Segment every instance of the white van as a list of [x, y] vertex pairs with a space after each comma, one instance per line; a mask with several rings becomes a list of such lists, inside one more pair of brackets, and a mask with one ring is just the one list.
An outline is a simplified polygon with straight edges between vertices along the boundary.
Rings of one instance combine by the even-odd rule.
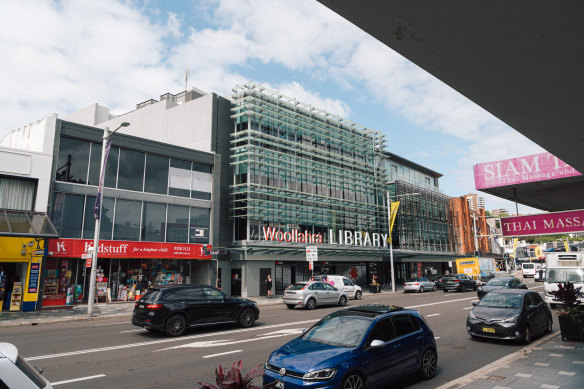
[[536, 268], [536, 264], [534, 263], [528, 262], [522, 264], [522, 274], [524, 278], [530, 277], [534, 277], [535, 276]]
[[362, 288], [358, 285], [354, 284], [351, 280], [343, 276], [337, 275], [320, 275], [311, 277], [310, 281], [323, 281], [328, 283], [336, 288], [345, 292], [349, 297], [357, 300], [362, 298]]

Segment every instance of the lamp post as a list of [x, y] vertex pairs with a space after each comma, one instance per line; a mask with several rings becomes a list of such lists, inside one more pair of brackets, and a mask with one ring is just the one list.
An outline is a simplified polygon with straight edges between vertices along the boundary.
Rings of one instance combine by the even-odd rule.
[[105, 167], [110, 146], [109, 137], [122, 127], [126, 127], [131, 124], [128, 122], [122, 122], [114, 131], [110, 132], [108, 127], [104, 127], [104, 133], [103, 137], [101, 158], [100, 177], [94, 210], [95, 222], [94, 241], [92, 253], [92, 262], [90, 278], [90, 282], [88, 296], [88, 307], [87, 314], [92, 317], [95, 296], [96, 278], [96, 271], [100, 233], [100, 225], [102, 202], [102, 190], [104, 181]]

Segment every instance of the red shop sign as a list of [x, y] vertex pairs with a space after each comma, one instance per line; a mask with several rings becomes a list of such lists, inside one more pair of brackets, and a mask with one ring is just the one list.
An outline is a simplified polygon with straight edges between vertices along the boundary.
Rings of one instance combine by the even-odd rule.
[[[102, 258], [165, 258], [174, 259], [178, 258], [189, 259], [211, 259], [211, 255], [204, 255], [203, 244], [161, 243], [151, 242], [118, 241], [104, 240], [100, 240], [99, 245], [98, 256]], [[49, 257], [64, 257], [81, 258], [83, 254], [89, 253], [89, 249], [93, 247], [93, 240], [73, 239], [49, 239]], [[209, 250], [211, 246], [207, 245], [206, 249]]]

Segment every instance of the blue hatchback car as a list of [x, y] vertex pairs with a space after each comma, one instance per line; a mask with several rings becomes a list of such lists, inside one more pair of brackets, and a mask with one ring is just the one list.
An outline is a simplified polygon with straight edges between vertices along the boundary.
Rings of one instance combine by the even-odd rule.
[[263, 377], [264, 385], [276, 381], [275, 388], [282, 389], [306, 388], [357, 389], [385, 387], [390, 380], [418, 371], [423, 379], [429, 379], [435, 376], [437, 367], [437, 348], [432, 330], [418, 311], [393, 306], [379, 305], [362, 305], [341, 310], [326, 316], [299, 337], [287, 343], [272, 353], [267, 360]]

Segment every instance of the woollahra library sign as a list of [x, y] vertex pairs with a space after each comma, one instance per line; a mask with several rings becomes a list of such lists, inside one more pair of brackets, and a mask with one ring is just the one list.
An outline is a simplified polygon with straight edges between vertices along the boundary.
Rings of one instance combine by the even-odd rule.
[[501, 218], [501, 223], [502, 233], [504, 237], [514, 237], [536, 235], [563, 234], [580, 232], [584, 232], [584, 210], [574, 210], [576, 211], [557, 212], [533, 215], [505, 217]]
[[[388, 247], [388, 234], [346, 230], [337, 230], [336, 232], [329, 228], [328, 239], [328, 244], [333, 244], [357, 246]], [[292, 243], [320, 244], [325, 243], [323, 235], [319, 233], [311, 233], [308, 231], [302, 231], [297, 229], [289, 231], [283, 231], [273, 227], [263, 227], [263, 238], [267, 241], [274, 241]]]

